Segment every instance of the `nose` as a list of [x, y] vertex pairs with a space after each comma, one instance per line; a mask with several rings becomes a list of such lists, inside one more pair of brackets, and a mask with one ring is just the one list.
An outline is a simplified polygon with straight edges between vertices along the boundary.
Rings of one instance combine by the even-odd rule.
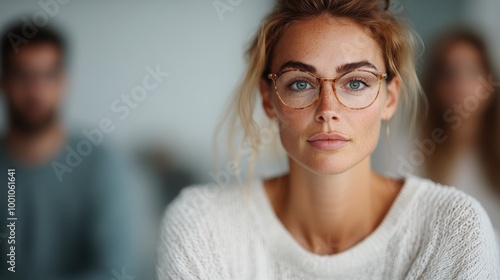
[[331, 82], [324, 81], [322, 85], [319, 98], [315, 117], [316, 121], [321, 122], [338, 121], [340, 116], [339, 114], [341, 106], [335, 95]]

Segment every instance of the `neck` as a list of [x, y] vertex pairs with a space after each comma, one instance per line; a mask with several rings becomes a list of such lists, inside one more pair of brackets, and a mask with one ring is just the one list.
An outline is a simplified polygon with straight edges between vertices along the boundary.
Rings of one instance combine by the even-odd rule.
[[65, 140], [65, 136], [64, 131], [60, 123], [56, 122], [42, 131], [32, 134], [27, 134], [11, 126], [9, 128], [6, 135], [6, 143], [8, 152], [18, 161], [27, 165], [35, 165], [42, 164], [49, 160], [59, 152]]
[[329, 254], [342, 251], [353, 246], [372, 232], [382, 220], [391, 204], [387, 203], [387, 197], [391, 197], [391, 203], [397, 192], [392, 192], [392, 198], [388, 190], [386, 180], [372, 171], [370, 165], [370, 158], [368, 157], [356, 166], [340, 174], [332, 175], [316, 175], [290, 159], [290, 175], [283, 180], [285, 187], [281, 189], [282, 195], [282, 202], [276, 204], [278, 215], [285, 226], [303, 247], [311, 251], [321, 254]]

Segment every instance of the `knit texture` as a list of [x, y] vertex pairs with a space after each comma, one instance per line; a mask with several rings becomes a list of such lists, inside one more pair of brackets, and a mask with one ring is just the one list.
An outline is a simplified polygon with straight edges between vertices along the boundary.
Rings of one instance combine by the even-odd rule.
[[491, 222], [483, 207], [473, 198], [453, 187], [443, 186], [411, 175], [406, 180], [401, 190], [380, 225], [368, 236], [348, 250], [332, 255], [320, 255], [306, 250], [295, 240], [276, 216], [261, 181], [256, 181], [248, 186], [218, 186], [202, 185], [186, 187], [166, 210], [161, 228], [158, 254], [157, 275], [159, 279], [198, 279], [237, 280], [256, 279], [260, 280], [283, 279], [451, 279], [500, 279], [500, 262]]

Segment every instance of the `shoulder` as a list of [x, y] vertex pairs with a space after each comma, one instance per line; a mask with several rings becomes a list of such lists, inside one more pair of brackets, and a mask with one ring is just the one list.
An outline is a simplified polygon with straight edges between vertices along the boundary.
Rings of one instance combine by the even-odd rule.
[[433, 225], [439, 225], [443, 230], [450, 231], [473, 231], [477, 230], [484, 231], [489, 234], [489, 230], [493, 231], [490, 219], [483, 207], [475, 198], [460, 190], [452, 186], [443, 185], [430, 180], [417, 177], [411, 177], [412, 182], [417, 190], [417, 204], [427, 217], [432, 217], [431, 221]]
[[447, 270], [452, 274], [454, 279], [464, 277], [468, 279], [497, 279], [489, 277], [497, 275], [499, 262], [498, 249], [490, 219], [481, 204], [473, 197], [454, 187], [438, 184], [428, 180], [414, 177], [413, 181], [419, 187], [418, 198], [418, 209], [423, 211], [422, 215], [428, 217], [427, 226], [422, 234], [429, 237], [427, 250], [428, 256], [433, 256], [428, 262], [428, 271]]
[[[52, 161], [52, 165], [54, 169], [68, 170], [68, 172], [73, 173], [73, 171], [86, 173], [104, 173], [103, 168], [109, 168], [108, 173], [112, 173], [111, 171], [121, 166], [127, 161], [122, 158], [123, 153], [120, 152], [117, 148], [110, 145], [102, 138], [100, 139], [86, 138], [84, 134], [68, 133], [65, 137], [65, 141], [59, 152]], [[86, 131], [84, 128], [82, 132]]]
[[442, 238], [450, 240], [452, 238], [458, 237], [457, 233], [462, 237], [479, 233], [484, 234], [489, 236], [493, 231], [490, 220], [483, 207], [475, 198], [452, 186], [443, 185], [430, 180], [414, 176], [408, 176], [402, 192], [400, 203], [405, 206], [404, 218], [400, 221], [406, 226], [410, 225], [416, 229], [411, 232], [418, 232], [419, 238], [422, 242], [436, 240]]
[[430, 180], [417, 177], [410, 177], [411, 182], [417, 190], [417, 194], [418, 204], [437, 214], [442, 217], [446, 217], [448, 221], [456, 220], [488, 218], [487, 214], [480, 203], [475, 198], [452, 186], [448, 186], [433, 182]]
[[[426, 236], [426, 240], [434, 240], [441, 246], [446, 247], [455, 246], [456, 248], [488, 246], [497, 247], [494, 231], [489, 217], [481, 204], [475, 198], [460, 190], [452, 186], [443, 185], [430, 180], [417, 177], [409, 177], [415, 189], [415, 202], [413, 207], [411, 216], [419, 226], [421, 231], [422, 236]], [[436, 250], [439, 246], [434, 247]]]

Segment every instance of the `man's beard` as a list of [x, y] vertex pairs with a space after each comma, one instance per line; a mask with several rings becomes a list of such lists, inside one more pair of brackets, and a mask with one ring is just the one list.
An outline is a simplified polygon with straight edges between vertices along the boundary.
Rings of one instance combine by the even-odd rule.
[[43, 116], [43, 118], [34, 121], [29, 119], [25, 117], [25, 115], [9, 106], [8, 106], [7, 110], [8, 110], [9, 123], [11, 126], [11, 128], [20, 133], [27, 135], [36, 135], [45, 131], [51, 127], [55, 123], [57, 119], [57, 111], [55, 110], [51, 111]]

